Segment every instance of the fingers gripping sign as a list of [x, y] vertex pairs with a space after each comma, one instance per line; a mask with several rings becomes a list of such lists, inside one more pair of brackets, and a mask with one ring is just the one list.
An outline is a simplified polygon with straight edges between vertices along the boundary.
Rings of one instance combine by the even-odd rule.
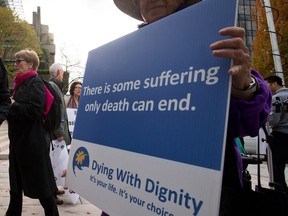
[[233, 59], [233, 64], [229, 71], [232, 77], [232, 85], [238, 89], [245, 89], [251, 83], [250, 64], [250, 59], [249, 50], [244, 41], [245, 31], [244, 29], [237, 27], [228, 27], [220, 30], [219, 33], [224, 36], [230, 36], [230, 38], [224, 39], [211, 44], [210, 48], [212, 49], [214, 55], [218, 57], [225, 57]]

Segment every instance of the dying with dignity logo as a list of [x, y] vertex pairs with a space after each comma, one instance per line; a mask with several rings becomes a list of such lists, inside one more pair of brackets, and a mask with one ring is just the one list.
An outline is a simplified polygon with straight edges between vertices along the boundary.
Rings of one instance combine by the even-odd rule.
[[76, 177], [75, 169], [76, 167], [80, 170], [82, 170], [83, 167], [89, 167], [89, 163], [90, 159], [89, 158], [89, 154], [86, 148], [82, 147], [79, 147], [75, 152], [73, 158], [73, 172]]

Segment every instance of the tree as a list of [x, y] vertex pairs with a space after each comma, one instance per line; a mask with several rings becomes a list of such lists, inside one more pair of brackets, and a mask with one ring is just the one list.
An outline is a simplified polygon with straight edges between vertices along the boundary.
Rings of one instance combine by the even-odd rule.
[[[262, 0], [256, 0], [256, 5], [255, 9], [257, 17], [257, 31], [256, 36], [253, 42], [252, 67], [256, 68], [261, 74], [265, 77], [269, 75], [275, 75], [275, 71], [272, 53], [270, 38], [269, 34], [265, 8], [263, 6]], [[288, 22], [288, 0], [274, 0], [270, 2], [273, 9], [273, 14], [275, 25], [275, 29], [278, 36], [277, 37], [279, 49], [281, 56], [283, 70], [285, 79], [287, 84], [288, 76]]]
[[5, 7], [6, 5], [6, 4], [5, 0], [0, 0], [0, 7]]
[[40, 46], [40, 42], [33, 27], [25, 21], [21, 19], [9, 9], [0, 7], [0, 21], [1, 19], [0, 26], [0, 54], [5, 61], [10, 61], [13, 59], [14, 53], [22, 49], [29, 48], [33, 49], [39, 56], [42, 52]]
[[[64, 94], [66, 94], [69, 88], [69, 80], [70, 74], [75, 73], [77, 73], [79, 77], [80, 76], [83, 76], [83, 67], [80, 66], [81, 62], [78, 57], [70, 55], [72, 54], [67, 54], [67, 53], [78, 53], [77, 51], [72, 48], [65, 45], [64, 46], [60, 48], [62, 63], [62, 64], [64, 68], [64, 76], [63, 81], [64, 85], [63, 90]], [[79, 73], [79, 68], [82, 71], [80, 72]], [[70, 49], [70, 52], [69, 51]]]
[[43, 53], [40, 48], [40, 42], [32, 26], [25, 21], [22, 20], [15, 14], [9, 9], [0, 6], [0, 55], [4, 61], [7, 69], [8, 73], [9, 86], [13, 86], [12, 80], [15, 75], [14, 68], [12, 64], [13, 59], [16, 52], [22, 49], [29, 48], [35, 50], [39, 56]]

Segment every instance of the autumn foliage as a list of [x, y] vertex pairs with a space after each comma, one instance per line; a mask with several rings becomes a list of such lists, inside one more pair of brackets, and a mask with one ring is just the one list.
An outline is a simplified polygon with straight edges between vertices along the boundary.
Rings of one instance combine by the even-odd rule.
[[0, 6], [0, 56], [6, 61], [12, 60], [16, 52], [22, 49], [29, 48], [34, 49], [39, 55], [42, 52], [40, 48], [40, 42], [32, 26], [25, 21], [20, 19], [15, 13], [9, 9]]
[[[257, 31], [256, 36], [253, 42], [252, 66], [258, 70], [264, 77], [270, 75], [275, 75], [275, 70], [270, 39], [266, 15], [266, 11], [263, 5], [264, 0], [256, 0], [256, 5], [255, 12], [257, 15]], [[277, 34], [277, 38], [281, 59], [284, 76], [287, 87], [288, 81], [288, 20], [288, 0], [270, 0], [272, 8], [275, 26], [275, 30]]]

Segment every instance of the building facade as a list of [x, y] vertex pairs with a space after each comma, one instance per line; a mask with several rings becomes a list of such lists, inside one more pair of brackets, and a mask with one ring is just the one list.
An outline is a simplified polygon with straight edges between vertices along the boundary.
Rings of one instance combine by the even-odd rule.
[[[37, 36], [40, 40], [40, 45], [42, 50], [47, 52], [49, 58], [48, 65], [50, 65], [55, 62], [55, 55], [56, 47], [54, 43], [54, 34], [49, 32], [49, 26], [47, 25], [43, 25], [41, 22], [41, 11], [40, 7], [37, 7], [37, 11], [35, 12], [33, 12], [33, 21], [32, 25], [35, 30]], [[44, 62], [41, 62], [40, 68], [45, 68]]]
[[255, 9], [255, 0], [239, 0], [238, 15], [237, 26], [244, 28], [246, 32], [245, 39], [246, 44], [249, 49], [251, 56], [252, 56], [253, 49], [252, 45], [254, 37], [255, 39], [257, 28], [257, 24], [256, 22], [257, 20], [255, 16], [256, 16]]

